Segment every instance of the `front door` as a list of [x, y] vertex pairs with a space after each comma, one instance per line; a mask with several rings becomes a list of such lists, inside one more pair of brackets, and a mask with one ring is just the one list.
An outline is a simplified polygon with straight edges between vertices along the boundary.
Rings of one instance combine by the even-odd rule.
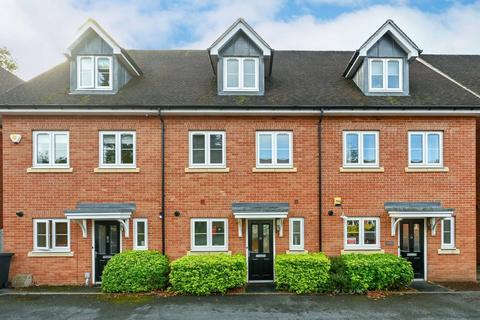
[[400, 253], [402, 257], [411, 262], [414, 272], [415, 279], [424, 279], [425, 272], [424, 267], [425, 258], [424, 255], [424, 220], [415, 219], [417, 220], [406, 220], [400, 221]]
[[257, 221], [253, 220], [248, 222], [248, 256], [249, 278], [250, 281], [273, 281], [273, 239], [274, 233], [272, 221]]
[[120, 252], [120, 226], [119, 222], [113, 221], [95, 221], [95, 282], [101, 282], [101, 276], [105, 266], [112, 256]]

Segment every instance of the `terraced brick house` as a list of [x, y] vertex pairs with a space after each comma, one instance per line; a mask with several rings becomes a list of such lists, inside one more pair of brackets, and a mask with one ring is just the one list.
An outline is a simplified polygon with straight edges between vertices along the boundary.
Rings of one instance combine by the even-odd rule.
[[0, 109], [3, 131], [3, 214], [5, 251], [14, 252], [11, 277], [30, 273], [35, 284], [94, 284], [100, 282], [104, 265], [114, 254], [126, 250], [158, 249], [173, 259], [190, 254], [226, 252], [244, 254], [248, 262], [248, 281], [273, 281], [275, 254], [324, 251], [327, 255], [382, 252], [400, 255], [412, 262], [416, 278], [437, 281], [476, 281], [477, 251], [477, 163], [480, 57], [471, 56], [427, 55], [390, 19], [355, 51], [276, 51], [242, 19], [238, 20], [206, 50], [125, 50], [94, 21], [88, 19], [67, 51], [65, 62], [0, 96]]

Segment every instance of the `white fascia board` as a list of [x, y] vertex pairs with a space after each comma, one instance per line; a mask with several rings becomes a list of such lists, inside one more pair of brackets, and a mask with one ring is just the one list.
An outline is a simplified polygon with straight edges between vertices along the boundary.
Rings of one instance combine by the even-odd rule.
[[[239, 116], [318, 116], [322, 113], [320, 109], [303, 109], [299, 106], [297, 110], [293, 108], [286, 110], [277, 109], [277, 110], [257, 108], [259, 109], [244, 109], [240, 108], [230, 109], [205, 108], [201, 107], [194, 109], [185, 109], [179, 108], [165, 109], [160, 107], [162, 115], [169, 116]], [[28, 109], [0, 108], [0, 114], [11, 115], [103, 115], [107, 116], [116, 115], [122, 116], [135, 115], [153, 116], [158, 115], [158, 108], [152, 109], [104, 109], [100, 108], [82, 109], [81, 108], [69, 109], [56, 108]], [[445, 110], [434, 110], [422, 109], [418, 110], [398, 109], [379, 110], [343, 109], [332, 109], [323, 111], [324, 116], [425, 116], [480, 116], [480, 107], [477, 109], [461, 110], [457, 110], [445, 108]]]
[[122, 219], [130, 219], [132, 214], [132, 212], [127, 212], [129, 213], [65, 213], [65, 216], [70, 220], [86, 220], [90, 219], [99, 220]]
[[288, 214], [288, 212], [284, 212], [260, 213], [235, 213], [234, 211], [234, 217], [237, 219], [267, 219], [278, 218], [282, 219], [287, 218]]
[[369, 49], [383, 37], [389, 31], [391, 35], [402, 48], [404, 50], [407, 52], [409, 61], [412, 58], [418, 57], [419, 53], [418, 48], [415, 48], [409, 39], [408, 39], [396, 28], [390, 23], [386, 23], [381, 29], [377, 31], [375, 35], [364, 44], [359, 50], [359, 56], [366, 56]]
[[219, 50], [221, 50], [226, 43], [240, 30], [241, 30], [261, 49], [264, 56], [271, 56], [271, 49], [263, 43], [265, 41], [260, 40], [257, 35], [251, 32], [249, 28], [241, 21], [239, 21], [236, 26], [233, 27], [227, 34], [223, 35], [221, 39], [213, 46], [210, 49], [210, 55], [218, 55]]
[[114, 54], [121, 54], [121, 48], [111, 36], [93, 19], [88, 19], [78, 30], [76, 39], [67, 49], [67, 54], [71, 57], [71, 51], [80, 41], [86, 32], [90, 29], [96, 32], [112, 49]]
[[453, 216], [453, 212], [388, 212], [390, 218], [444, 218], [451, 217]]

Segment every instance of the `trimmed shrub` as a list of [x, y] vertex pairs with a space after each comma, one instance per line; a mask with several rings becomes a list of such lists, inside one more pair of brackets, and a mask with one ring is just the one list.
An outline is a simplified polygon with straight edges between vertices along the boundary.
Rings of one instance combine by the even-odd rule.
[[312, 253], [310, 254], [285, 254], [277, 255], [275, 259], [275, 272], [276, 278], [275, 283], [277, 288], [294, 292], [298, 294], [322, 292], [326, 290], [329, 279], [330, 261], [323, 253]]
[[347, 275], [344, 261], [342, 256], [337, 256], [335, 257], [330, 257], [331, 266], [330, 269], [330, 275], [328, 287], [328, 291], [335, 293], [348, 292], [348, 288], [350, 285], [350, 280]]
[[342, 256], [336, 263], [335, 268], [337, 285], [341, 283], [344, 292], [351, 292], [362, 293], [371, 290], [384, 290], [397, 289], [408, 285], [412, 281], [414, 276], [413, 269], [410, 263], [401, 257], [390, 254], [373, 254], [369, 255], [363, 254], [350, 254]]
[[245, 256], [241, 255], [213, 254], [215, 255], [195, 255], [185, 256], [171, 263], [170, 283], [172, 291], [183, 294], [206, 295], [213, 293], [219, 293], [223, 294], [229, 289], [245, 286], [246, 282], [246, 272], [247, 272]]
[[118, 292], [127, 292], [131, 293], [140, 292], [146, 292], [165, 288], [168, 282], [169, 263], [167, 257], [162, 255], [156, 251], [125, 251], [112, 257], [103, 270], [102, 279], [102, 291], [111, 293]]

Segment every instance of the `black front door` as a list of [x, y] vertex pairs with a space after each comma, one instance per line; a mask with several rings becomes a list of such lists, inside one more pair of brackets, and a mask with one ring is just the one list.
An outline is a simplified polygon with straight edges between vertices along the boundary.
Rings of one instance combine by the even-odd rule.
[[400, 221], [400, 253], [402, 257], [411, 262], [414, 272], [414, 277], [417, 279], [424, 279], [424, 258], [424, 220], [406, 220]]
[[95, 221], [95, 282], [101, 282], [101, 277], [103, 270], [105, 266], [112, 256], [120, 252], [120, 226], [119, 222], [113, 221]]
[[272, 221], [257, 221], [249, 221], [248, 226], [248, 256], [249, 280], [269, 280], [273, 281], [273, 239], [274, 233]]

